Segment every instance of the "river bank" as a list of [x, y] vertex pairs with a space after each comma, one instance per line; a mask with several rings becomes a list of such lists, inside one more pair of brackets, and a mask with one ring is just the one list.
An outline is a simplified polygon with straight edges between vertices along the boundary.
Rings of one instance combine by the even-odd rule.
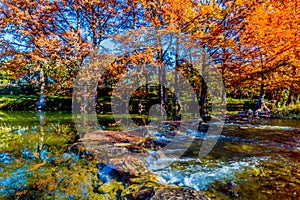
[[[38, 95], [0, 95], [0, 110], [21, 111], [35, 111], [35, 105], [38, 99]], [[48, 96], [46, 99], [47, 103], [46, 110], [49, 111], [65, 111], [72, 112], [72, 97], [58, 96]], [[253, 102], [247, 99], [243, 99], [241, 100], [229, 98], [226, 106], [227, 110], [227, 116], [236, 115], [240, 112], [242, 114], [248, 114], [243, 111], [251, 109], [255, 106], [255, 102]], [[300, 119], [300, 104], [294, 104], [296, 105], [284, 106], [279, 108], [271, 107], [272, 116], [269, 118], [279, 118], [296, 119]], [[110, 103], [110, 97], [104, 97], [99, 100], [102, 107], [100, 113], [111, 114]], [[260, 116], [264, 117], [264, 112]]]

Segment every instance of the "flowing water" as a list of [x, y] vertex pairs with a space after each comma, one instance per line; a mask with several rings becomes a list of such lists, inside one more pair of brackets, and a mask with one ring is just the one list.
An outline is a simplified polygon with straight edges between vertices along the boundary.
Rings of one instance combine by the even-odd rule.
[[[226, 124], [216, 146], [206, 157], [199, 159], [197, 157], [198, 151], [193, 151], [195, 148], [190, 149], [187, 154], [171, 164], [169, 167], [162, 169], [154, 169], [154, 172], [159, 174], [159, 180], [164, 183], [181, 186], [187, 186], [201, 191], [214, 199], [300, 199], [300, 134], [295, 134], [294, 130], [300, 128], [300, 123], [296, 120], [279, 120], [262, 120], [262, 124]], [[199, 132], [194, 135], [196, 145], [198, 140], [200, 145], [204, 134]]]
[[[263, 120], [258, 124], [226, 124], [217, 143], [211, 152], [203, 158], [199, 159], [198, 154], [205, 133], [191, 131], [187, 131], [188, 136], [195, 138], [193, 143], [183, 156], [173, 161], [168, 167], [160, 168], [158, 163], [148, 166], [158, 177], [159, 182], [165, 184], [190, 187], [204, 193], [213, 199], [300, 199], [300, 134], [293, 130], [300, 129], [300, 123], [296, 120], [273, 120]], [[0, 112], [0, 199], [15, 199], [23, 197], [30, 199], [38, 198], [43, 199], [75, 199], [76, 195], [92, 198], [97, 182], [103, 177], [93, 160], [81, 159], [83, 153], [69, 150], [72, 145], [77, 138], [71, 113], [57, 112], [38, 113], [32, 112]], [[172, 158], [164, 157], [159, 162], [168, 162]], [[107, 120], [100, 119], [101, 123]], [[103, 128], [108, 124], [102, 124]]]

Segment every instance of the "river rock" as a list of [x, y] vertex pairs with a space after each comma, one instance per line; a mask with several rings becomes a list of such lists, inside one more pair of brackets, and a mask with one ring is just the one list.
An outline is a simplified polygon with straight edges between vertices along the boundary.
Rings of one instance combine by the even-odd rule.
[[300, 136], [300, 129], [295, 129], [293, 132], [293, 133], [298, 135], [299, 134]]
[[198, 131], [203, 132], [207, 132], [209, 128], [209, 124], [202, 124], [198, 127]]
[[187, 188], [158, 188], [160, 189], [155, 189], [153, 193], [154, 193], [150, 200], [210, 200], [210, 198], [194, 190]]
[[202, 116], [203, 123], [204, 122], [208, 122], [212, 120], [212, 117], [210, 116]]
[[173, 131], [178, 130], [181, 124], [179, 121], [165, 121], [164, 123], [166, 124], [162, 127], [162, 131], [166, 131], [165, 132], [169, 131]]
[[80, 138], [80, 141], [86, 142], [91, 141], [99, 141], [111, 143], [141, 143], [145, 141], [144, 137], [138, 136], [137, 135], [121, 131], [106, 131], [100, 130], [102, 131], [96, 131], [85, 134], [84, 137]]
[[238, 113], [240, 114], [233, 114], [228, 116], [227, 118], [232, 121], [233, 120], [241, 120], [243, 118], [247, 118], [248, 116], [249, 115], [242, 113]]
[[115, 169], [120, 173], [122, 174], [126, 174], [130, 177], [135, 177], [142, 176], [146, 174], [150, 174], [150, 170], [148, 170], [144, 162], [136, 156], [132, 155], [124, 155], [124, 156], [117, 158], [113, 158], [109, 161], [108, 165]]

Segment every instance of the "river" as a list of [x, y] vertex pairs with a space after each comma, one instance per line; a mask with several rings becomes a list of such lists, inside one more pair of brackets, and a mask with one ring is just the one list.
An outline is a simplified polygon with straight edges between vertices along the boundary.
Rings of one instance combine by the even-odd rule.
[[[242, 124], [232, 123], [225, 124], [223, 131], [217, 143], [209, 154], [203, 158], [199, 159], [197, 154], [205, 133], [194, 131], [187, 131], [187, 135], [194, 138], [194, 142], [184, 155], [179, 158], [173, 160], [169, 166], [162, 168], [157, 167], [159, 163], [149, 166], [150, 170], [156, 175], [160, 184], [189, 187], [202, 192], [212, 199], [300, 199], [300, 134], [294, 131], [300, 128], [300, 121], [288, 119], [268, 119], [255, 124], [247, 123]], [[95, 161], [89, 159], [85, 152], [75, 151], [70, 148], [78, 138], [71, 113], [65, 112], [48, 112], [44, 113], [28, 112], [0, 111], [0, 199], [31, 199], [35, 198], [46, 199], [75, 199], [79, 196], [93, 199], [95, 190], [101, 181], [101, 173]], [[171, 158], [165, 157], [159, 162], [169, 162]], [[112, 179], [106, 184], [117, 184]], [[108, 188], [110, 193], [119, 192]], [[103, 117], [100, 122], [107, 121]], [[100, 124], [106, 128], [107, 124]]]

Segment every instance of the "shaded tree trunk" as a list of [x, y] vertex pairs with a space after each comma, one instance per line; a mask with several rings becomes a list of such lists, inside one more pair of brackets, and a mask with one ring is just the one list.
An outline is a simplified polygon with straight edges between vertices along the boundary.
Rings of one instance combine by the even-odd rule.
[[139, 115], [141, 115], [143, 111], [143, 107], [141, 99], [141, 91], [142, 93], [141, 86], [141, 82], [139, 74], [137, 76], [137, 80], [138, 90], [137, 88], [138, 96], [138, 111]]
[[257, 105], [255, 110], [260, 109], [262, 110], [264, 105], [264, 85], [265, 84], [261, 83], [260, 90], [260, 95], [259, 96]]
[[226, 66], [224, 65], [222, 69], [222, 75], [221, 73], [223, 84], [224, 82], [224, 88], [222, 90], [222, 95], [221, 93], [222, 97], [221, 98], [223, 99], [221, 99], [222, 103], [226, 103], [226, 97], [225, 82], [224, 74], [225, 72], [224, 73]]
[[205, 108], [207, 101], [207, 89], [208, 91], [207, 85], [205, 81], [206, 71], [206, 62], [205, 51], [203, 48], [202, 66], [202, 70], [201, 85], [200, 102], [200, 115], [202, 118], [206, 116], [207, 113]]
[[266, 108], [264, 101], [264, 97], [265, 93], [264, 88], [264, 80], [265, 78], [264, 73], [264, 69], [263, 56], [261, 56], [261, 71], [262, 69], [261, 76], [261, 81], [260, 92], [257, 105], [256, 106], [254, 110], [259, 110], [257, 109], [264, 110], [262, 109]]
[[[199, 105], [198, 99], [197, 92], [196, 80], [194, 78], [191, 80], [196, 81], [194, 82], [192, 82], [193, 92], [193, 102], [194, 106]], [[189, 49], [189, 56], [190, 68], [190, 72], [192, 76], [195, 73], [193, 63], [193, 61], [191, 49]], [[198, 116], [196, 111], [194, 114], [194, 117], [197, 117]]]
[[163, 101], [165, 109], [167, 109], [168, 103], [168, 96], [166, 84], [166, 71], [165, 67], [162, 67], [162, 76], [163, 92]]
[[207, 114], [205, 113], [207, 113], [205, 108], [207, 100], [207, 85], [203, 77], [200, 79], [202, 79], [201, 84], [201, 90], [200, 105], [200, 116], [203, 117]]
[[226, 50], [224, 49], [223, 48], [223, 52], [222, 56], [223, 54], [222, 61], [223, 64], [222, 65], [221, 74], [222, 80], [224, 84], [224, 87], [222, 91], [221, 97], [222, 99], [221, 98], [222, 103], [226, 103], [226, 97], [225, 82], [225, 75], [224, 77], [225, 73], [225, 69], [227, 68], [227, 65], [225, 64], [227, 59], [227, 55], [225, 58], [225, 54]]
[[146, 74], [145, 78], [146, 78], [145, 92], [148, 94], [149, 92], [149, 74], [150, 73]]
[[179, 118], [180, 107], [178, 99], [179, 97], [179, 79], [178, 75], [179, 63], [179, 39], [177, 39], [176, 46], [175, 62], [174, 81], [174, 114], [173, 118], [174, 120], [178, 120]]
[[[294, 97], [296, 92], [293, 84], [292, 86], [291, 84], [290, 89], [289, 96], [287, 102], [286, 101], [287, 105], [293, 105], [294, 103]], [[293, 67], [293, 70], [292, 75], [295, 76], [297, 75], [297, 72], [296, 67]]]
[[162, 75], [162, 71], [161, 67], [162, 69], [161, 65], [158, 69], [159, 86], [159, 99], [160, 105], [163, 105], [164, 102], [162, 101], [164, 100], [163, 95], [163, 90]]
[[295, 90], [293, 86], [291, 86], [290, 89], [289, 95], [288, 99], [286, 103], [288, 104], [286, 105], [293, 105], [294, 103]]
[[300, 96], [298, 92], [295, 94], [295, 101], [297, 105], [299, 102], [299, 98]]

